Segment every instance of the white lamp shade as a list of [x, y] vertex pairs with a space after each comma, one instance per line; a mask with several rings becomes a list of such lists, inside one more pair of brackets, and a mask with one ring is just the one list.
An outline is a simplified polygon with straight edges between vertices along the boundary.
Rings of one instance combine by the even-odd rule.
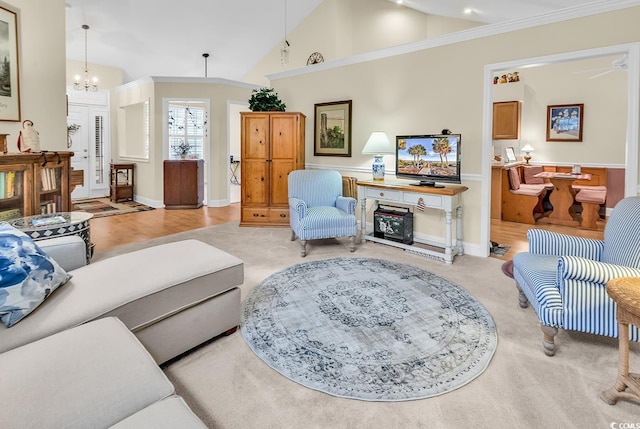
[[395, 154], [395, 148], [389, 139], [385, 132], [377, 131], [371, 134], [364, 147], [361, 154]]
[[534, 148], [528, 144], [521, 148], [521, 151], [525, 152], [529, 152], [534, 151]]

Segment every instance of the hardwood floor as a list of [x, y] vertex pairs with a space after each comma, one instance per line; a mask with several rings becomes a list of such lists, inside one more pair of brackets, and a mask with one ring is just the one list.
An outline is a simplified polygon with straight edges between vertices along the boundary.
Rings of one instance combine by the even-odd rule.
[[512, 247], [502, 256], [491, 256], [505, 260], [511, 260], [518, 252], [528, 251], [528, 243], [526, 237], [527, 231], [532, 228], [542, 229], [586, 238], [603, 239], [604, 222], [598, 221], [599, 231], [588, 230], [567, 226], [544, 224], [532, 225], [513, 222], [508, 222], [497, 220], [491, 220], [491, 226], [490, 239], [502, 245], [507, 245]]
[[158, 209], [128, 214], [96, 218], [91, 219], [91, 240], [95, 245], [95, 253], [121, 245], [143, 241], [180, 232], [233, 221], [240, 219], [240, 203], [235, 203], [228, 206], [216, 208], [203, 207], [199, 209], [190, 209], [172, 210]]
[[[234, 203], [229, 206], [217, 208], [204, 207], [199, 209], [179, 210], [171, 210], [159, 209], [123, 215], [95, 218], [91, 220], [91, 238], [97, 252], [121, 245], [142, 241], [193, 229], [240, 220], [240, 203]], [[503, 245], [511, 246], [504, 256], [492, 256], [499, 259], [510, 260], [516, 253], [529, 250], [525, 234], [530, 228], [535, 227], [587, 238], [603, 239], [603, 224], [599, 223], [601, 230], [593, 231], [570, 227], [551, 225], [532, 225], [491, 220], [491, 240]]]

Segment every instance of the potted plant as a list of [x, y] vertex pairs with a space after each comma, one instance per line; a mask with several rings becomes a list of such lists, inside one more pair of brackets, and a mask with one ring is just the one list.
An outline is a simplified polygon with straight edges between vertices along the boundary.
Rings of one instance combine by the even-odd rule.
[[286, 106], [279, 98], [273, 88], [262, 87], [264, 88], [254, 89], [249, 100], [249, 107], [251, 111], [285, 111]]

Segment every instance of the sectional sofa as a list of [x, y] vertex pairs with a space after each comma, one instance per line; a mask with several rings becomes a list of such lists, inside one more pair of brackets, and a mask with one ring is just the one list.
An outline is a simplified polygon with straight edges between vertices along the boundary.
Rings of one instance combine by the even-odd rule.
[[35, 310], [11, 327], [0, 326], [0, 403], [12, 405], [3, 409], [3, 427], [155, 427], [204, 427], [182, 400], [174, 394], [173, 387], [157, 366], [220, 334], [233, 332], [240, 323], [240, 286], [245, 278], [242, 260], [197, 240], [179, 241], [120, 255], [83, 266], [85, 243], [77, 236], [44, 240], [37, 243], [47, 254], [69, 271], [71, 279], [57, 289]]

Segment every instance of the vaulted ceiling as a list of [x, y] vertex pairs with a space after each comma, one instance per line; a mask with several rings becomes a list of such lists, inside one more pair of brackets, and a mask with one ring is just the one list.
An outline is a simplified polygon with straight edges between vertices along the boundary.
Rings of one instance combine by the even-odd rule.
[[[286, 15], [286, 27], [288, 32], [303, 21], [324, 0], [183, 0], [179, 2], [168, 0], [66, 0], [66, 38], [67, 58], [84, 61], [84, 24], [91, 26], [87, 33], [89, 62], [123, 68], [125, 82], [147, 76], [202, 76], [206, 61], [208, 76], [240, 80], [266, 55], [283, 41]], [[409, 7], [425, 13], [465, 19], [485, 23], [495, 23], [538, 15], [585, 3], [581, 0], [404, 0], [402, 7]], [[204, 60], [202, 53], [211, 53], [211, 58]]]

